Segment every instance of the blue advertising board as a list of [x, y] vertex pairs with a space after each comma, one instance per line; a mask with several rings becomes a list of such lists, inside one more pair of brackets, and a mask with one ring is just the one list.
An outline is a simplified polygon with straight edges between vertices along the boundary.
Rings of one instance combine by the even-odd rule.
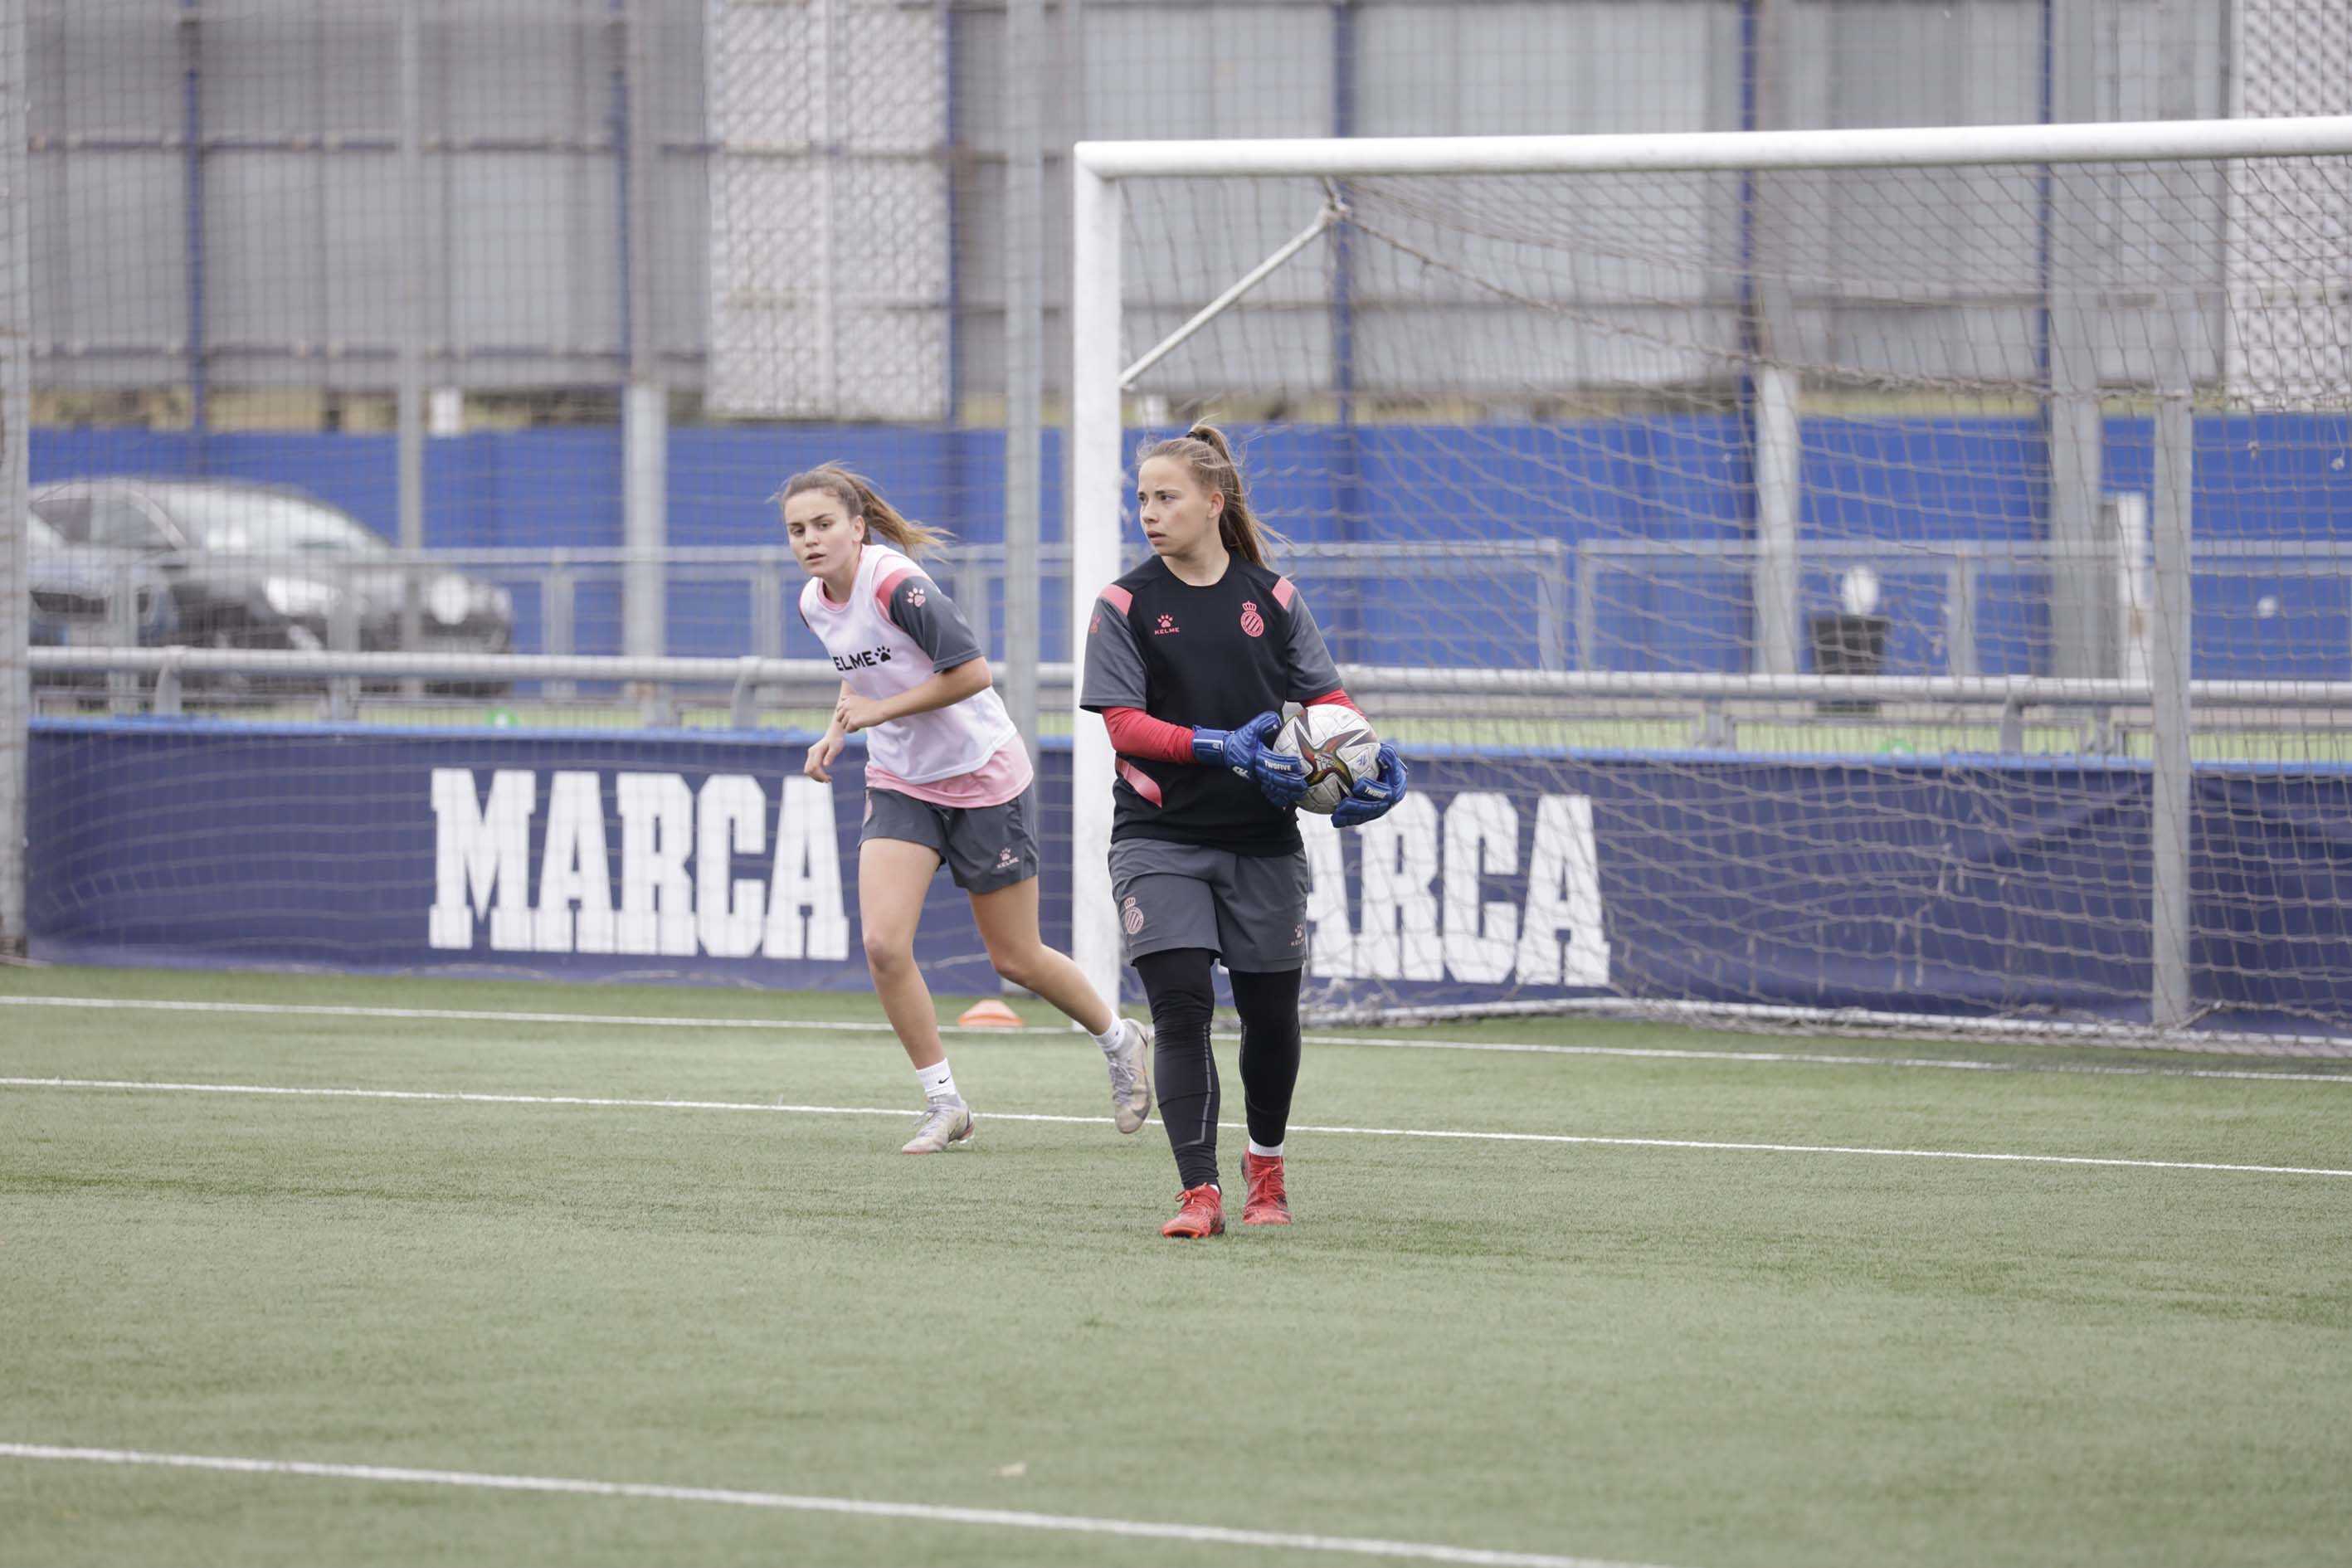
[[[2150, 990], [2148, 770], [2126, 762], [1969, 757], [1783, 758], [1714, 753], [1432, 751], [1412, 757], [1415, 792], [1383, 821], [1343, 833], [1307, 818], [1313, 993], [1438, 1004], [1583, 995], [1899, 1012], [2140, 1019]], [[803, 776], [801, 739], [770, 733], [572, 733], [40, 720], [30, 756], [29, 925], [35, 954], [50, 960], [671, 980], [772, 987], [866, 987], [855, 894], [864, 763], [854, 744], [825, 784]], [[2352, 1031], [2352, 769], [2207, 765], [2196, 779], [2192, 901], [2194, 997], [2215, 1022]], [[936, 990], [971, 994], [996, 984], [961, 898], [941, 876], [928, 905], [917, 952]], [[1068, 843], [1068, 749], [1048, 744], [1040, 771], [1046, 940], [1068, 945], [1069, 874], [1050, 847]]]

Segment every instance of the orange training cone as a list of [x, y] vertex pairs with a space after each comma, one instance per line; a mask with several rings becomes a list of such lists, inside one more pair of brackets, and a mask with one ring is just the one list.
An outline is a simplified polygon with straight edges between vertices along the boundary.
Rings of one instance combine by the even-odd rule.
[[1010, 1028], [1022, 1026], [1023, 1019], [1003, 1001], [992, 998], [978, 1002], [959, 1016], [958, 1024], [966, 1027], [992, 1028]]

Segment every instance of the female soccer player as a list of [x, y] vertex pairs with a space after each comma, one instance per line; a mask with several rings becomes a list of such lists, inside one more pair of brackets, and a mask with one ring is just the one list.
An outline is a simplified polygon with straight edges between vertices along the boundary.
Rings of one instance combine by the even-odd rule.
[[844, 679], [831, 725], [807, 755], [804, 773], [823, 783], [851, 733], [867, 732], [866, 805], [859, 854], [859, 903], [866, 959], [877, 994], [919, 1079], [927, 1107], [905, 1153], [935, 1153], [974, 1136], [975, 1121], [946, 1060], [930, 993], [912, 957], [913, 940], [929, 885], [943, 861], [970, 898], [977, 927], [998, 974], [1043, 996], [1094, 1036], [1107, 1060], [1117, 1127], [1131, 1134], [1150, 1111], [1145, 1028], [1116, 1016], [1067, 956], [1044, 945], [1039, 932], [1035, 792], [1029, 755], [992, 685], [989, 664], [954, 605], [912, 560], [942, 536], [899, 515], [864, 478], [830, 464], [792, 477], [780, 495], [790, 545], [810, 577], [799, 599], [802, 617], [824, 643]]
[[[1299, 987], [1306, 954], [1307, 863], [1294, 813], [1306, 784], [1297, 761], [1269, 749], [1285, 700], [1351, 706], [1312, 616], [1291, 582], [1266, 566], [1264, 538], [1224, 436], [1202, 425], [1144, 450], [1139, 470], [1139, 513], [1155, 558], [1103, 590], [1090, 626], [1081, 703], [1104, 716], [1118, 761], [1109, 868], [1128, 958], [1142, 978], [1151, 1006], [1160, 1111], [1184, 1189], [1162, 1235], [1194, 1239], [1224, 1230], [1216, 1149], [1220, 1087], [1210, 1039], [1213, 961], [1223, 958], [1242, 1026], [1240, 1058], [1249, 1136], [1243, 1224], [1290, 1224], [1283, 1163], [1286, 1122], [1300, 1061]], [[1381, 745], [1378, 776], [1360, 782], [1333, 817], [1349, 826], [1382, 816], [1407, 789], [1406, 773], [1392, 746]]]

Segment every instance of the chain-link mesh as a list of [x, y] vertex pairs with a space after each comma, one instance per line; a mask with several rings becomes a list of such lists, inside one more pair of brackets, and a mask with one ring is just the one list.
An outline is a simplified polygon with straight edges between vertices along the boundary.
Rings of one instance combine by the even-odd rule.
[[[1345, 215], [1308, 250], [1133, 380], [1148, 422], [1216, 421], [1239, 438], [1255, 506], [1290, 542], [1281, 556], [1389, 736], [1438, 760], [1428, 794], [1358, 833], [1309, 836], [1321, 902], [1312, 968], [1327, 1006], [1381, 1010], [1474, 995], [1485, 1004], [1703, 1001], [1752, 1021], [1856, 1006], [2050, 1023], [2143, 1017], [2150, 989], [2150, 864], [2166, 809], [2147, 795], [2163, 710], [2146, 683], [2185, 637], [2196, 681], [2213, 684], [2192, 742], [2197, 982], [2206, 1011], [2257, 998], [2318, 1034], [2352, 1026], [2336, 894], [2243, 775], [2305, 767], [2332, 800], [2352, 763], [2352, 713], [2333, 697], [2283, 714], [2265, 694], [2352, 682], [2352, 300], [2344, 266], [2352, 158], [1730, 173], [1126, 181], [1124, 358], [1136, 361], [1320, 209]], [[1646, 677], [1780, 674], [1990, 679], [1972, 701], [1671, 701]], [[2130, 700], [2001, 708], [2000, 682], [2069, 675], [2137, 684]], [[2174, 502], [2186, 507], [2190, 617], [2165, 621], [2154, 535]], [[1481, 685], [1496, 669], [1530, 676], [1514, 696]]]

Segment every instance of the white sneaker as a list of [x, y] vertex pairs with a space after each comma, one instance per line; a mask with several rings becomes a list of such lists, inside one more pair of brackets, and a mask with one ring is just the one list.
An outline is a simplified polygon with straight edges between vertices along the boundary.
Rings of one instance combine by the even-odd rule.
[[913, 1138], [901, 1148], [902, 1154], [927, 1154], [943, 1152], [951, 1144], [972, 1140], [976, 1134], [976, 1121], [965, 1101], [958, 1099], [929, 1102]]
[[1152, 1105], [1152, 1093], [1149, 1077], [1149, 1062], [1153, 1039], [1150, 1027], [1131, 1019], [1121, 1019], [1122, 1039], [1117, 1049], [1105, 1053], [1116, 1124], [1121, 1134], [1133, 1134], [1146, 1123]]

